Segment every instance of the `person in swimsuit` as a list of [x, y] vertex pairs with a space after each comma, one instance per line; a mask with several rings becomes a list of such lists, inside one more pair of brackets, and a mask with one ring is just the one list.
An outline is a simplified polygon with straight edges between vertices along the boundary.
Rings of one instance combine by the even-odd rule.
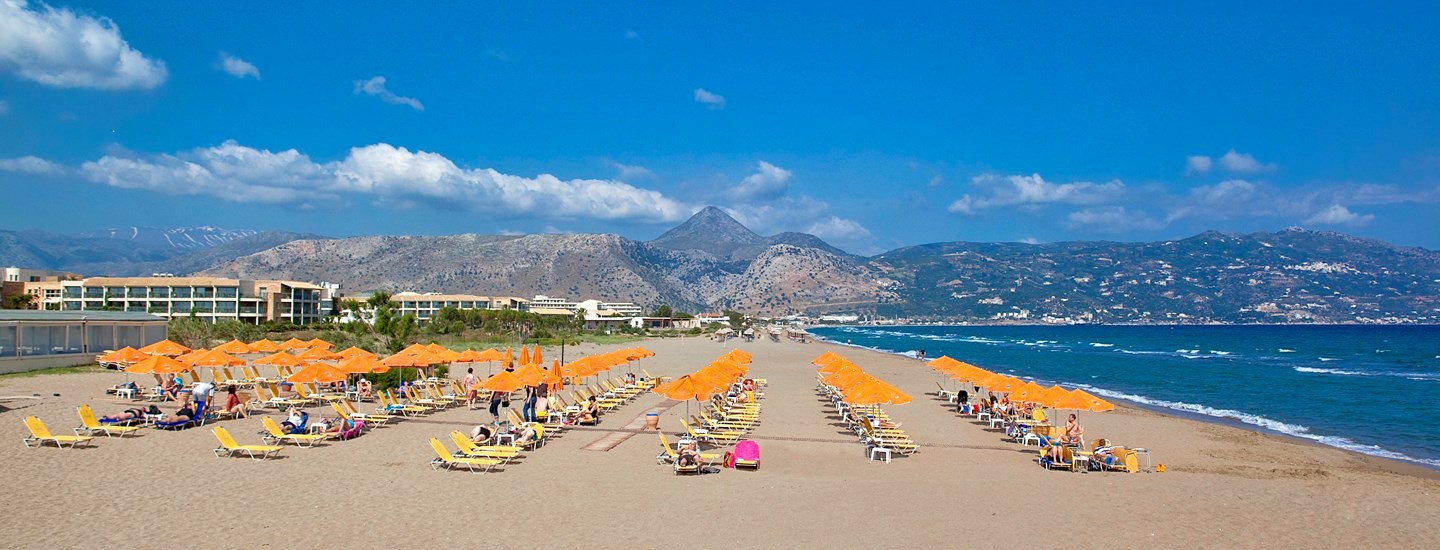
[[227, 389], [227, 395], [224, 410], [228, 413], [237, 418], [244, 418], [249, 417], [244, 405], [238, 398], [235, 387], [232, 386]]
[[486, 445], [494, 435], [496, 431], [490, 425], [481, 424], [472, 429], [469, 435], [471, 441], [477, 445]]
[[1064, 445], [1077, 446], [1082, 444], [1084, 432], [1083, 426], [1079, 425], [1077, 419], [1077, 415], [1073, 413], [1068, 416], [1065, 428], [1065, 433], [1060, 437], [1059, 442]]
[[147, 412], [145, 409], [137, 408], [129, 408], [117, 414], [102, 417], [98, 420], [109, 422], [125, 422], [142, 420]]
[[188, 392], [180, 395], [180, 402], [177, 411], [172, 415], [165, 415], [160, 418], [159, 422], [164, 423], [187, 422], [194, 418], [196, 412], [195, 405], [190, 401]]

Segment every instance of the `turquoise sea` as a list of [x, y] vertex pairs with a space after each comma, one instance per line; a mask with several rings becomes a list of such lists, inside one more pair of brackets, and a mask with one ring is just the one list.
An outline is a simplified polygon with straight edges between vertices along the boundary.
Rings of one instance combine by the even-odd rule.
[[994, 371], [1012, 374], [1047, 385], [1056, 383], [1139, 405], [1212, 417], [1373, 455], [1410, 461], [1440, 468], [1440, 326], [1096, 326], [1049, 327], [889, 326], [824, 327], [809, 329], [815, 335], [837, 343], [913, 356], [922, 349], [929, 359], [945, 355]]

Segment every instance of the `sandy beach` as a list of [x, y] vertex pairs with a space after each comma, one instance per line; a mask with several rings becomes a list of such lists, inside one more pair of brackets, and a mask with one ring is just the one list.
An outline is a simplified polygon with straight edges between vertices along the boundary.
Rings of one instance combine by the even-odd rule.
[[[1113, 413], [1082, 415], [1088, 438], [1107, 437], [1124, 445], [1148, 447], [1167, 473], [1076, 473], [1044, 470], [1034, 463], [1035, 449], [1008, 442], [1001, 432], [959, 417], [933, 394], [939, 377], [917, 360], [820, 343], [714, 342], [703, 339], [653, 339], [639, 343], [658, 354], [639, 363], [656, 376], [693, 372], [733, 346], [754, 354], [751, 375], [770, 380], [760, 424], [753, 434], [763, 450], [760, 470], [678, 477], [655, 461], [659, 441], [653, 433], [638, 433], [606, 452], [581, 448], [620, 429], [664, 399], [650, 393], [608, 415], [598, 427], [578, 427], [501, 471], [485, 475], [431, 471], [428, 438], [471, 427], [489, 413], [456, 408], [371, 431], [357, 439], [310, 449], [287, 448], [278, 460], [217, 459], [211, 452], [217, 443], [207, 427], [167, 433], [143, 428], [138, 438], [98, 439], [92, 449], [26, 449], [22, 416], [36, 414], [59, 434], [78, 424], [74, 407], [87, 402], [103, 415], [125, 407], [102, 389], [123, 379], [119, 372], [41, 376], [0, 381], [0, 395], [42, 395], [37, 401], [12, 401], [0, 417], [0, 459], [7, 467], [0, 504], [0, 539], [13, 548], [96, 546], [130, 548], [203, 544], [217, 547], [298, 546], [381, 548], [437, 544], [471, 546], [497, 541], [565, 547], [860, 547], [986, 543], [1203, 547], [1319, 546], [1424, 547], [1440, 546], [1440, 476], [1431, 470], [1275, 436], [1121, 406]], [[917, 455], [873, 464], [816, 391], [812, 358], [829, 349], [915, 396], [912, 403], [886, 409], [923, 447]], [[259, 418], [220, 421], [244, 443], [258, 443]], [[682, 404], [662, 414], [660, 425], [669, 435], [678, 431]], [[592, 353], [620, 346], [591, 346], [566, 353]]]

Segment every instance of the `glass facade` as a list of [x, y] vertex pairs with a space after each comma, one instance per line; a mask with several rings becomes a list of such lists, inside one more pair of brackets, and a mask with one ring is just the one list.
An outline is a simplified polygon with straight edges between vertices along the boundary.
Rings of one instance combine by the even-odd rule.
[[217, 287], [216, 292], [216, 297], [221, 298], [232, 299], [238, 296], [238, 287]]
[[172, 298], [185, 298], [187, 299], [191, 297], [191, 289], [188, 287], [176, 287], [172, 289]]
[[14, 357], [17, 352], [17, 326], [0, 326], [0, 358], [9, 357]]

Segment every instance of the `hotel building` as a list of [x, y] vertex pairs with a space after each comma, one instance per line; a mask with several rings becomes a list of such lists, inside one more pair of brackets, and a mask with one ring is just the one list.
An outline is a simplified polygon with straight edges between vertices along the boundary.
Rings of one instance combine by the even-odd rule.
[[301, 325], [319, 321], [331, 314], [338, 285], [326, 283], [316, 284], [295, 281], [234, 279], [207, 277], [94, 277], [79, 281], [61, 281], [61, 311], [98, 311], [103, 310], [148, 313], [168, 318], [192, 316], [210, 322], [231, 320], [249, 324], [273, 322]]

